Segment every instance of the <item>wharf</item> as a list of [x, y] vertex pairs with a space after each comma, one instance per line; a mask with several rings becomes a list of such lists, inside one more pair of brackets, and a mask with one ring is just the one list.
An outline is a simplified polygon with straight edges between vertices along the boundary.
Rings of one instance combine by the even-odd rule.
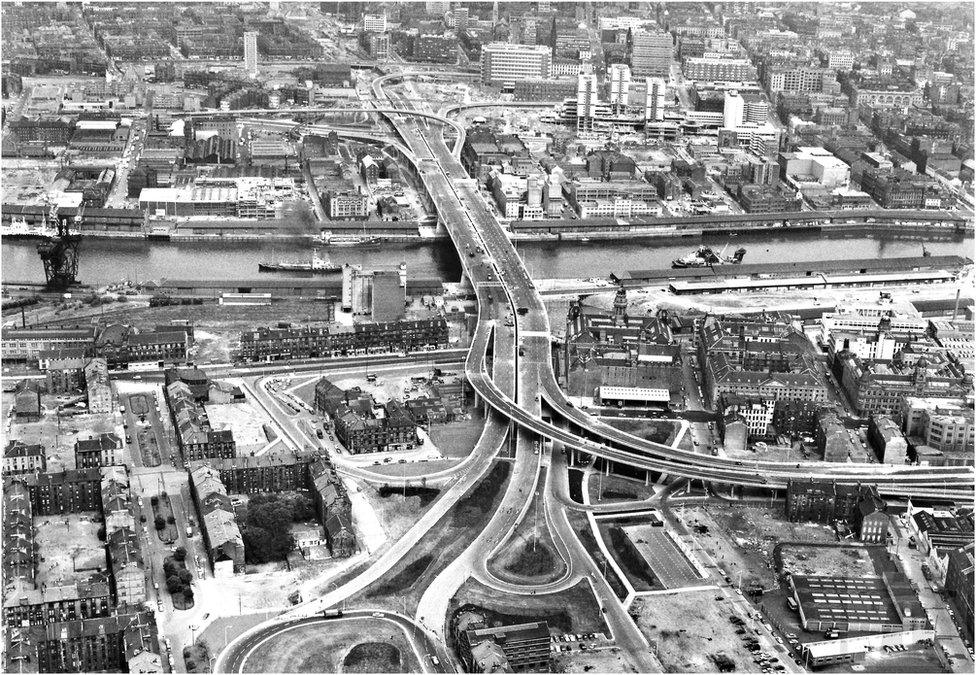
[[734, 277], [809, 277], [825, 274], [865, 274], [883, 272], [902, 272], [936, 270], [956, 271], [974, 262], [970, 258], [954, 255], [939, 256], [919, 256], [888, 258], [844, 259], [835, 260], [745, 264], [676, 269], [623, 270], [612, 273], [610, 278], [625, 288], [659, 284], [664, 285], [671, 281], [686, 281], [713, 280]]

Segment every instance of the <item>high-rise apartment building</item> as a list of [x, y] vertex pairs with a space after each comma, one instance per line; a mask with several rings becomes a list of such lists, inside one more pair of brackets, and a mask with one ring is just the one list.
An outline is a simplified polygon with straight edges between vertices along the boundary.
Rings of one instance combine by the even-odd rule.
[[630, 67], [625, 64], [612, 64], [609, 68], [607, 78], [609, 82], [609, 104], [618, 112], [628, 106], [631, 75]]
[[663, 78], [646, 78], [645, 121], [652, 122], [660, 122], [664, 120], [664, 114], [666, 83]]
[[673, 52], [673, 43], [670, 34], [659, 31], [651, 31], [639, 28], [630, 30], [629, 39], [631, 73], [635, 76], [669, 76]]
[[245, 69], [249, 75], [256, 76], [258, 72], [258, 52], [257, 41], [258, 33], [255, 31], [248, 31], [244, 33], [244, 63]]
[[582, 131], [592, 131], [594, 118], [596, 117], [598, 102], [597, 79], [595, 74], [580, 74], [578, 77], [577, 92], [577, 130]]
[[482, 83], [512, 87], [519, 80], [538, 79], [550, 79], [552, 71], [552, 51], [550, 47], [538, 45], [525, 45], [497, 42], [486, 44], [482, 49], [481, 62]]

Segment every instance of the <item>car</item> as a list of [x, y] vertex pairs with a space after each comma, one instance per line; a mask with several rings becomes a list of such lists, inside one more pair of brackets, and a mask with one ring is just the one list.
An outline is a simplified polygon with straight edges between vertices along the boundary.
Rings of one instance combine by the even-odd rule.
[[778, 644], [783, 645], [784, 645], [784, 642], [782, 638], [778, 636], [775, 636], [775, 639]]

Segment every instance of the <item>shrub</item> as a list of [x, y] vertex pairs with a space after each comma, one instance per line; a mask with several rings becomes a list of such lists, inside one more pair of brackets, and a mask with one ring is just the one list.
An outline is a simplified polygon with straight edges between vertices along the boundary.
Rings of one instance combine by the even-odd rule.
[[186, 559], [187, 553], [184, 547], [177, 547], [173, 554], [173, 556], [176, 560], [181, 562]]
[[166, 526], [166, 521], [160, 516], [156, 516], [154, 520], [154, 526], [157, 531], [162, 531]]
[[166, 518], [166, 522], [169, 524], [175, 524], [175, 517], [172, 515], [170, 515]]
[[179, 592], [183, 589], [183, 585], [181, 581], [178, 576], [175, 575], [167, 577], [166, 581], [166, 585], [167, 589], [170, 594], [174, 594]]

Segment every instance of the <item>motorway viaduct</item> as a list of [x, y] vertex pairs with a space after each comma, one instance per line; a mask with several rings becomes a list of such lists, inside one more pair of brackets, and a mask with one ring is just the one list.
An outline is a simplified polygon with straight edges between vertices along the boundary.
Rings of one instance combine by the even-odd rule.
[[[844, 483], [876, 483], [882, 493], [893, 496], [911, 496], [972, 500], [973, 470], [969, 467], [896, 467], [873, 464], [754, 462], [702, 455], [641, 439], [613, 428], [573, 407], [557, 384], [551, 368], [548, 318], [543, 303], [511, 242], [452, 151], [447, 148], [439, 132], [425, 125], [406, 126], [401, 123], [397, 127], [419, 162], [418, 171], [460, 254], [468, 278], [479, 294], [487, 287], [501, 284], [509, 298], [521, 348], [509, 357], [515, 361], [518, 369], [535, 368], [540, 372], [539, 392], [556, 415], [584, 433], [579, 435], [566, 431], [526, 410], [527, 405], [501, 393], [484, 370], [467, 372], [474, 388], [491, 406], [532, 433], [561, 442], [566, 446], [620, 463], [676, 476], [758, 488], [783, 488], [793, 478], [822, 478]], [[473, 237], [485, 253], [472, 256], [464, 254]], [[374, 82], [374, 93], [382, 95], [381, 84], [397, 77], [391, 74]], [[397, 111], [412, 116], [415, 111], [401, 108]], [[433, 116], [423, 113], [419, 116], [429, 119]], [[394, 121], [397, 115], [387, 113]]]

